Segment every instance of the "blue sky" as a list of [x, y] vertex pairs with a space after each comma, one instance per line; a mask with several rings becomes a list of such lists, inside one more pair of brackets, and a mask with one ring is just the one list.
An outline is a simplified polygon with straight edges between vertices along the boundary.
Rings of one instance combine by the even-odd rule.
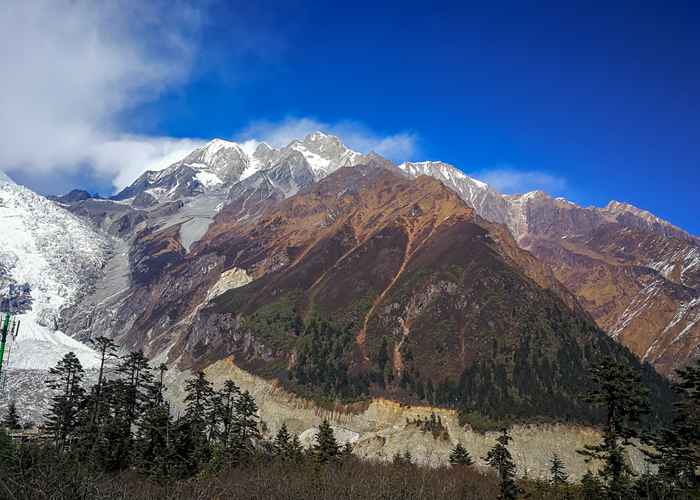
[[[0, 167], [21, 181], [44, 192], [56, 192], [73, 185], [107, 193], [148, 167], [209, 138], [282, 138], [318, 126], [341, 134], [351, 146], [376, 147], [395, 160], [441, 159], [508, 192], [540, 188], [584, 205], [603, 205], [612, 199], [631, 202], [700, 235], [700, 217], [696, 217], [700, 178], [700, 10], [691, 2], [622, 3], [614, 2], [488, 2], [487, 6], [398, 2], [258, 2], [154, 3], [145, 8], [128, 1], [112, 12], [72, 5], [58, 10], [53, 2], [37, 2], [38, 7], [27, 9], [17, 0], [16, 11], [5, 29], [21, 24], [25, 48], [32, 45], [31, 30], [65, 48], [65, 54], [43, 54], [45, 44], [36, 43], [38, 56], [14, 63], [22, 66], [15, 91], [28, 95], [22, 114], [38, 100], [30, 92], [55, 93], [40, 111], [20, 119], [27, 131], [12, 127], [10, 153], [0, 153]], [[60, 68], [43, 75], [57, 83], [59, 89], [27, 88], [26, 82], [36, 80], [36, 65], [52, 66], [54, 58], [75, 69], [63, 87]], [[39, 153], [16, 147], [28, 133], [58, 136]], [[48, 21], [67, 12], [76, 33], [54, 32]], [[63, 100], [67, 103], [49, 114], [43, 109]], [[88, 26], [95, 38], [79, 35]], [[94, 44], [82, 55], [83, 43]], [[94, 60], [84, 54], [102, 55]]]

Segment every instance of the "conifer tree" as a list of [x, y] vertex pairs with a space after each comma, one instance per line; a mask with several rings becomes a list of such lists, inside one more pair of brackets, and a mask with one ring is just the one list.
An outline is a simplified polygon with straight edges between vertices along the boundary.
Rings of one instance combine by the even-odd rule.
[[300, 462], [304, 457], [304, 450], [297, 434], [293, 434], [291, 439], [289, 448], [289, 452], [291, 459], [294, 463]]
[[240, 388], [231, 380], [226, 380], [221, 391], [219, 391], [217, 401], [221, 403], [218, 409], [220, 420], [222, 425], [221, 438], [221, 442], [224, 447], [228, 446], [230, 441], [236, 400], [240, 393]]
[[556, 486], [560, 486], [567, 483], [568, 479], [568, 475], [565, 464], [555, 452], [550, 459], [550, 479], [552, 484]]
[[603, 496], [605, 492], [600, 479], [589, 470], [588, 470], [581, 480], [581, 487], [583, 496], [585, 500], [600, 500]]
[[455, 447], [451, 451], [449, 457], [450, 464], [455, 465], [462, 465], [469, 466], [473, 465], [473, 461], [468, 451], [462, 446], [461, 442], [458, 442]]
[[129, 397], [129, 386], [122, 378], [103, 381], [99, 418], [96, 423], [97, 431], [94, 436], [89, 421], [87, 424], [88, 432], [82, 434], [83, 441], [81, 447], [91, 453], [95, 461], [104, 471], [117, 471], [128, 467], [132, 449], [132, 427], [130, 422]]
[[99, 404], [100, 397], [104, 376], [105, 363], [111, 358], [116, 358], [118, 347], [111, 339], [103, 336], [100, 336], [90, 340], [100, 357], [100, 365], [97, 382], [94, 391], [96, 395], [96, 404]]
[[164, 363], [161, 363], [158, 368], [157, 398], [161, 401], [164, 399], [164, 394], [165, 390], [164, 383], [164, 376], [168, 369]]
[[288, 461], [292, 460], [291, 453], [291, 437], [284, 422], [276, 434], [273, 444], [274, 453], [277, 458], [284, 461]]
[[508, 433], [508, 429], [504, 428], [498, 438], [495, 446], [490, 450], [485, 458], [486, 463], [497, 471], [500, 485], [500, 493], [498, 498], [501, 500], [511, 500], [515, 499], [519, 496], [520, 492], [515, 480], [515, 476], [516, 468], [511, 455], [508, 449], [508, 445], [512, 439]]
[[207, 416], [209, 412], [211, 398], [214, 392], [211, 384], [206, 378], [203, 372], [199, 371], [195, 377], [187, 380], [185, 384], [185, 391], [186, 395], [184, 399], [186, 405], [184, 417], [195, 433], [203, 435], [206, 429], [208, 423]]
[[186, 406], [185, 408], [184, 421], [180, 427], [181, 431], [187, 430], [190, 434], [189, 439], [193, 446], [193, 458], [197, 464], [205, 463], [209, 460], [210, 454], [207, 431], [210, 420], [210, 414], [211, 402], [214, 392], [211, 384], [206, 378], [203, 372], [199, 371], [195, 377], [187, 380], [185, 384], [185, 391], [186, 395], [184, 399]]
[[127, 422], [130, 427], [137, 420], [147, 399], [148, 388], [153, 382], [153, 377], [148, 360], [140, 349], [139, 351], [132, 352], [123, 357], [117, 368], [117, 372], [122, 376], [125, 383], [124, 388], [124, 393]]
[[7, 411], [3, 419], [3, 425], [6, 429], [11, 430], [18, 430], [22, 428], [20, 420], [17, 412], [16, 405], [15, 401], [11, 401], [8, 405]]
[[678, 382], [672, 387], [679, 397], [674, 406], [672, 423], [649, 439], [653, 450], [645, 452], [652, 462], [658, 466], [658, 473], [663, 482], [664, 489], [668, 495], [680, 495], [700, 488], [700, 480], [696, 473], [700, 465], [700, 360], [696, 365], [677, 370]]
[[322, 463], [326, 463], [336, 461], [340, 452], [339, 446], [332, 429], [328, 421], [325, 418], [320, 425], [316, 437], [316, 441], [313, 447], [313, 454], [317, 462]]
[[59, 449], [63, 449], [72, 439], [75, 435], [78, 423], [78, 418], [84, 391], [81, 384], [83, 379], [84, 371], [80, 362], [73, 352], [68, 352], [54, 367], [49, 370], [49, 377], [46, 382], [47, 388], [59, 392], [52, 397], [52, 401], [49, 411], [46, 415], [45, 428]]
[[643, 415], [648, 412], [647, 391], [641, 382], [641, 376], [626, 365], [611, 359], [607, 359], [592, 368], [593, 389], [586, 397], [587, 401], [606, 409], [607, 415], [601, 443], [597, 445], [587, 445], [578, 452], [586, 457], [587, 461], [594, 459], [604, 461], [604, 466], [600, 474], [605, 481], [609, 495], [615, 498], [628, 496], [631, 486], [630, 477], [634, 474], [626, 462], [624, 446], [630, 444], [630, 439], [639, 437], [640, 420]]
[[234, 406], [234, 412], [231, 425], [232, 433], [232, 442], [231, 446], [234, 456], [239, 460], [244, 460], [254, 454], [256, 442], [261, 439], [261, 435], [259, 427], [258, 409], [255, 400], [249, 392], [245, 391], [236, 400]]
[[168, 402], [163, 397], [162, 379], [147, 386], [147, 404], [137, 423], [138, 429], [135, 440], [134, 466], [151, 475], [158, 477], [164, 477], [168, 475], [171, 455], [169, 435], [172, 428], [172, 419]]

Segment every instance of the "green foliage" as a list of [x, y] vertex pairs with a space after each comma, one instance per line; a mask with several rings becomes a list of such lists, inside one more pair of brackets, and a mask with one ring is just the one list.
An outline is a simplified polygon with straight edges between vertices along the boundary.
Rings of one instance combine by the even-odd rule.
[[516, 468], [511, 455], [508, 449], [508, 445], [511, 440], [508, 430], [504, 428], [498, 438], [496, 444], [488, 453], [485, 459], [488, 465], [495, 469], [499, 477], [500, 491], [499, 500], [514, 500], [519, 496], [520, 490], [515, 480], [515, 476]]
[[606, 410], [606, 420], [601, 443], [594, 445], [588, 445], [578, 452], [588, 460], [599, 460], [604, 463], [600, 474], [610, 496], [623, 498], [631, 493], [632, 482], [631, 477], [633, 473], [626, 460], [625, 446], [630, 445], [631, 439], [640, 437], [640, 422], [642, 417], [648, 410], [647, 396], [648, 392], [641, 383], [640, 374], [631, 369], [627, 365], [608, 358], [592, 368], [593, 387], [587, 396], [586, 400]]
[[474, 463], [468, 451], [462, 445], [459, 441], [451, 451], [449, 456], [449, 460], [450, 464], [455, 465], [470, 466]]
[[[700, 479], [696, 473], [700, 465], [700, 360], [694, 365], [677, 371], [678, 382], [673, 386], [680, 399], [674, 403], [674, 412], [671, 424], [647, 437], [647, 442], [652, 445], [652, 449], [646, 452], [652, 463], [658, 466], [658, 475], [663, 479], [661, 487], [669, 494], [685, 494], [700, 489]], [[656, 490], [661, 486], [657, 485]]]
[[318, 463], [336, 462], [340, 459], [341, 449], [336, 439], [335, 439], [333, 431], [328, 421], [324, 419], [319, 427], [312, 450], [314, 458]]
[[53, 396], [51, 405], [45, 421], [44, 427], [51, 436], [56, 446], [62, 448], [70, 444], [71, 440], [75, 438], [79, 420], [79, 413], [81, 409], [85, 391], [81, 385], [84, 371], [80, 362], [73, 352], [69, 352], [61, 359], [55, 367], [50, 369], [46, 385], [50, 389], [58, 392]]
[[297, 298], [296, 294], [290, 293], [284, 295], [275, 301], [260, 307], [252, 314], [246, 317], [244, 321], [244, 328], [251, 333], [263, 344], [277, 351], [290, 352], [294, 349], [303, 327], [303, 324], [297, 311], [295, 305]]
[[566, 470], [566, 466], [556, 453], [551, 456], [550, 462], [550, 480], [553, 485], [561, 486], [567, 483], [568, 479], [568, 474]]
[[355, 335], [351, 329], [338, 327], [327, 321], [319, 320], [314, 318], [304, 327], [299, 349], [296, 354], [296, 362], [290, 373], [290, 377], [305, 394], [321, 399], [350, 401], [366, 396], [368, 392], [368, 383], [364, 378], [351, 376], [349, 368], [355, 346]]

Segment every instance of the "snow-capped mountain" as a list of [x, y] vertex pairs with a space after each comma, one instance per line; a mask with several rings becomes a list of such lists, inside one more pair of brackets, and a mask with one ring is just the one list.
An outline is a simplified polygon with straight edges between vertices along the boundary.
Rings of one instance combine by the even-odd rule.
[[480, 216], [490, 221], [505, 224], [508, 219], [509, 205], [503, 196], [485, 183], [470, 177], [454, 166], [440, 161], [426, 161], [422, 162], [406, 162], [397, 166], [412, 176], [426, 175], [437, 179], [454, 191], [470, 206], [474, 208]]
[[[339, 138], [318, 131], [278, 149], [265, 143], [252, 141], [242, 144], [214, 139], [163, 171], [145, 173], [130, 186], [110, 200], [91, 200], [80, 193], [58, 200], [75, 213], [85, 217], [123, 239], [126, 246], [115, 268], [120, 276], [130, 273], [133, 255], [139, 255], [138, 265], [151, 272], [160, 272], [184, 257], [203, 239], [217, 216], [239, 221], [259, 216], [273, 204], [295, 195], [344, 166], [371, 165], [397, 169], [410, 177], [429, 176], [440, 180], [486, 220], [506, 225], [520, 246], [551, 266], [559, 280], [572, 290], [597, 323], [640, 355], [654, 362], [665, 374], [697, 352], [700, 323], [697, 311], [700, 300], [700, 246], [697, 238], [648, 212], [624, 203], [612, 202], [603, 208], [579, 206], [563, 198], [554, 198], [540, 191], [508, 196], [463, 173], [459, 168], [441, 161], [407, 162], [397, 166], [373, 153], [364, 155], [345, 146]], [[140, 309], [128, 301], [136, 285], [124, 280], [118, 291], [107, 277], [101, 285], [106, 299], [97, 305], [89, 301], [78, 309], [75, 324], [83, 325], [70, 333], [83, 337], [136, 321]], [[169, 251], [150, 260], [148, 252], [156, 240]]]
[[[319, 180], [343, 166], [355, 165], [362, 155], [348, 148], [336, 137], [318, 131], [306, 136], [303, 140], [294, 140], [284, 148], [276, 149], [263, 142], [257, 143], [255, 149], [251, 151], [250, 143], [240, 144], [220, 139], [215, 139], [195, 150], [182, 160], [161, 171], [148, 171], [141, 175], [135, 182], [113, 197], [114, 200], [149, 206], [157, 202], [169, 201], [198, 196], [204, 193], [213, 193], [226, 191], [234, 185], [259, 173], [266, 179], [291, 177], [276, 185], [285, 196], [295, 194], [311, 172], [311, 182]], [[301, 175], [299, 179], [294, 177], [294, 172], [289, 170], [290, 164]], [[286, 169], [287, 173], [274, 172], [278, 168]]]
[[3, 241], [0, 251], [0, 293], [3, 312], [11, 311], [21, 323], [17, 339], [10, 338], [5, 355], [5, 369], [49, 369], [68, 351], [74, 351], [87, 369], [96, 365], [96, 355], [89, 347], [63, 333], [60, 329], [60, 313], [86, 293], [108, 256], [110, 245], [108, 239], [95, 231], [84, 221], [58, 206], [53, 202], [15, 183], [4, 174], [0, 172], [0, 224]]

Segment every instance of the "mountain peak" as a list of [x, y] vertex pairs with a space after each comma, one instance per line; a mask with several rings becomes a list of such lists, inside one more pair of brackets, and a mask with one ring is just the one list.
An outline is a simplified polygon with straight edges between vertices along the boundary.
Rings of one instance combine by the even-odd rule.
[[614, 217], [619, 221], [625, 220], [628, 224], [651, 230], [658, 233], [683, 239], [688, 239], [697, 242], [697, 240], [684, 230], [661, 218], [646, 210], [637, 207], [628, 203], [612, 200], [600, 211]]
[[0, 170], [0, 184], [4, 184], [15, 185], [16, 183], [4, 172]]

